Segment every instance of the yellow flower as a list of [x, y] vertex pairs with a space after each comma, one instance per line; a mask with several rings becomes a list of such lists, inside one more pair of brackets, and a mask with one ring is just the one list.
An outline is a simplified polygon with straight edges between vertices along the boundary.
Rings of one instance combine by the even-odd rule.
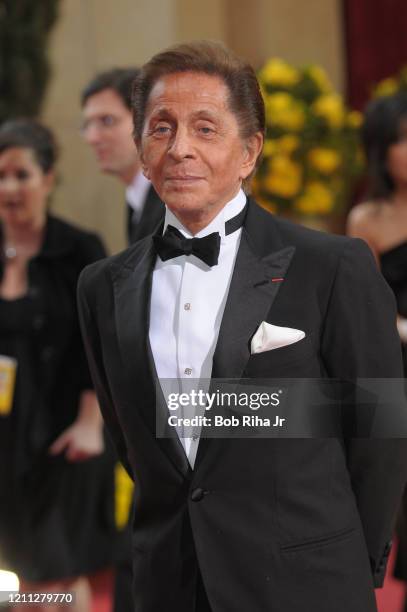
[[292, 161], [288, 156], [282, 155], [278, 155], [270, 160], [269, 164], [270, 172], [266, 177], [263, 185], [266, 190], [275, 195], [285, 198], [289, 198], [295, 196], [300, 189], [302, 180], [302, 169], [300, 165]]
[[304, 111], [301, 104], [289, 94], [285, 92], [278, 92], [268, 96], [266, 100], [266, 113], [267, 123], [285, 129], [293, 131], [300, 131], [304, 125], [305, 119]]
[[289, 154], [293, 153], [300, 145], [300, 141], [298, 137], [292, 134], [286, 134], [276, 140], [277, 147], [281, 152]]
[[275, 86], [286, 87], [290, 87], [294, 85], [299, 81], [300, 77], [298, 70], [288, 64], [279, 58], [276, 58], [269, 60], [261, 70], [259, 75], [261, 80], [263, 80], [266, 84]]
[[355, 129], [359, 129], [361, 126], [363, 122], [363, 114], [358, 111], [350, 111], [347, 116], [347, 124], [351, 127]]
[[393, 94], [397, 92], [398, 88], [398, 81], [394, 78], [390, 77], [380, 81], [374, 91], [374, 95], [377, 97], [384, 96], [388, 96]]
[[303, 195], [294, 202], [294, 206], [297, 211], [303, 214], [307, 214], [311, 215], [316, 214], [326, 214], [332, 211], [334, 200], [331, 191], [319, 181], [310, 181], [306, 186]]
[[308, 69], [308, 73], [314, 81], [322, 93], [329, 93], [332, 89], [332, 85], [325, 71], [321, 67], [317, 66], [310, 66]]
[[330, 174], [336, 170], [341, 162], [341, 157], [335, 150], [321, 147], [317, 147], [310, 150], [308, 154], [308, 160], [311, 166], [323, 174]]
[[263, 148], [263, 156], [267, 158], [271, 157], [274, 155], [283, 153], [289, 155], [295, 151], [299, 147], [300, 143], [300, 139], [296, 136], [292, 134], [285, 134], [279, 138], [275, 138], [271, 139], [269, 138], [265, 140]]
[[338, 129], [342, 127], [344, 119], [344, 106], [341, 97], [337, 94], [327, 94], [319, 97], [312, 105], [313, 110], [316, 115], [325, 119], [329, 126], [334, 129]]
[[264, 142], [263, 149], [262, 153], [264, 157], [270, 157], [276, 153], [277, 147], [276, 140], [274, 139], [268, 139], [266, 138]]

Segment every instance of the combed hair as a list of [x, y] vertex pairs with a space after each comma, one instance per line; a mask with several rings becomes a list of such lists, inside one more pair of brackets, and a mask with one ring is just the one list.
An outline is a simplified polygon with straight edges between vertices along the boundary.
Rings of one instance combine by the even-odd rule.
[[362, 138], [368, 165], [369, 195], [372, 199], [381, 199], [391, 196], [395, 187], [393, 179], [387, 169], [388, 148], [400, 140], [402, 123], [405, 122], [407, 127], [407, 92], [400, 92], [394, 95], [377, 98], [368, 104], [365, 111], [365, 117], [362, 132]]
[[58, 157], [58, 146], [51, 130], [36, 120], [24, 118], [9, 120], [0, 126], [0, 154], [11, 148], [18, 148], [29, 149], [34, 153], [34, 157], [45, 174], [53, 170]]
[[139, 69], [134, 67], [128, 68], [115, 68], [107, 71], [101, 72], [94, 77], [86, 86], [83, 90], [81, 96], [81, 105], [84, 106], [90, 97], [107, 89], [111, 89], [116, 92], [130, 111], [132, 107], [131, 97], [132, 99], [132, 86], [139, 73]]

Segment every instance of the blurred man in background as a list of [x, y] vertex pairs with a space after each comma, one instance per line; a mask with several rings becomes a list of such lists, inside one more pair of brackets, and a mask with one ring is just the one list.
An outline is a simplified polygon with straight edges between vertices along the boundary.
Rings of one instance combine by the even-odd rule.
[[[164, 216], [164, 207], [149, 180], [144, 177], [132, 135], [133, 125], [131, 106], [132, 83], [138, 74], [138, 70], [134, 68], [116, 68], [99, 74], [86, 85], [81, 96], [83, 115], [82, 131], [85, 141], [93, 148], [101, 171], [118, 177], [126, 186], [127, 232], [127, 239], [130, 244], [154, 231], [156, 227]], [[132, 588], [132, 568], [129, 525], [123, 532], [122, 550], [119, 552], [121, 561], [116, 568], [114, 603], [114, 612], [128, 612], [133, 609]], [[116, 487], [116, 494], [122, 497], [123, 487], [128, 490], [123, 472], [119, 471], [120, 475]]]
[[87, 84], [82, 93], [81, 100], [83, 112], [83, 122], [82, 131], [85, 141], [93, 148], [101, 171], [117, 176], [126, 186], [127, 220], [127, 237], [130, 244], [153, 232], [164, 216], [164, 206], [150, 183], [142, 173], [139, 159], [132, 135], [133, 127], [131, 105], [131, 94], [132, 84], [138, 73], [138, 68], [116, 68], [99, 74]]

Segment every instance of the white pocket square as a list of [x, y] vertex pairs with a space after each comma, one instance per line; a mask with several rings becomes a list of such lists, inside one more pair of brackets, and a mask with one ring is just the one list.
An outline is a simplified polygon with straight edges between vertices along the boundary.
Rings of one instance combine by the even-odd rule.
[[260, 325], [253, 337], [251, 343], [251, 354], [261, 353], [267, 351], [283, 347], [297, 342], [301, 340], [305, 337], [304, 331], [299, 330], [286, 327], [277, 326], [263, 321]]

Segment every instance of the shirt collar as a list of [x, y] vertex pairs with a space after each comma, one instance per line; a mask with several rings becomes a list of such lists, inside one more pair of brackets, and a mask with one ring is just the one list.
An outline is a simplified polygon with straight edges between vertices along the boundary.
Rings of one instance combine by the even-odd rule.
[[[239, 214], [243, 209], [246, 204], [246, 196], [242, 189], [239, 190], [235, 197], [227, 203], [213, 220], [204, 228], [197, 233], [195, 237], [200, 238], [208, 235], [214, 232], [218, 232], [221, 238], [221, 243], [224, 243], [226, 238], [225, 233], [225, 222]], [[176, 228], [187, 238], [193, 238], [192, 234], [187, 230], [173, 213], [166, 207], [165, 219], [163, 233], [165, 232], [167, 226], [170, 225]]]
[[144, 175], [141, 171], [137, 172], [132, 182], [126, 189], [126, 200], [132, 208], [136, 209], [141, 206], [144, 201], [149, 188], [151, 183]]

